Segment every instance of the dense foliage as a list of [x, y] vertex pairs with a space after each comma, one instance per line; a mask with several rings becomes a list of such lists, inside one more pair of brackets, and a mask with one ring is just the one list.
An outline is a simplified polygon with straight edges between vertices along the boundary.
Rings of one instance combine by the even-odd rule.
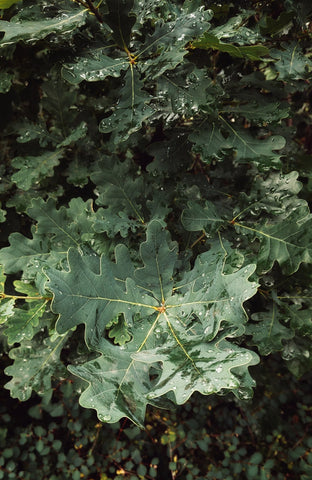
[[310, 105], [311, 45], [310, 1], [249, 1], [217, 4], [200, 0], [170, 1], [108, 0], [98, 3], [86, 0], [38, 1], [0, 2], [3, 14], [0, 23], [1, 181], [0, 309], [5, 372], [11, 378], [6, 385], [12, 397], [26, 402], [35, 391], [47, 406], [59, 381], [72, 381], [82, 406], [96, 410], [99, 420], [113, 424], [124, 417], [143, 428], [147, 405], [163, 409], [186, 403], [194, 393], [225, 395], [232, 392], [239, 401], [250, 398], [256, 383], [252, 373], [260, 359], [276, 353], [296, 378], [310, 371], [312, 355], [311, 287], [312, 237], [310, 153], [312, 146]]
[[[258, 385], [252, 402], [241, 401], [214, 396], [206, 397], [195, 394], [186, 404], [171, 412], [148, 408], [144, 432], [125, 419], [121, 423], [105, 424], [98, 422], [93, 410], [80, 408], [74, 394], [74, 384], [67, 380], [56, 385], [53, 404], [45, 404], [34, 399], [24, 402], [23, 415], [17, 401], [12, 400], [7, 411], [1, 401], [0, 412], [1, 423], [0, 434], [0, 478], [19, 480], [32, 480], [39, 472], [41, 480], [78, 480], [82, 478], [90, 480], [182, 480], [286, 480], [310, 480], [312, 470], [312, 440], [310, 435], [312, 422], [312, 402], [311, 389], [306, 376], [300, 382], [275, 363], [278, 359], [273, 356], [254, 369], [258, 384], [265, 381], [265, 388]], [[276, 378], [270, 375], [271, 370], [280, 370], [280, 376]]]

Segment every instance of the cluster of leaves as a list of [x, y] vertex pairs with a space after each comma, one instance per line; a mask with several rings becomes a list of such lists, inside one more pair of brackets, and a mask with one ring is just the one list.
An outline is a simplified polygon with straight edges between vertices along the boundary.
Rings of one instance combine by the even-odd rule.
[[80, 408], [75, 397], [75, 386], [69, 379], [56, 386], [52, 403], [37, 402], [33, 399], [20, 405], [15, 401], [7, 401], [8, 392], [3, 392], [0, 410], [1, 425], [0, 432], [0, 477], [15, 480], [29, 480], [40, 471], [42, 480], [52, 480], [90, 478], [97, 480], [132, 480], [168, 478], [186, 480], [200, 480], [235, 479], [246, 480], [275, 478], [279, 480], [307, 480], [311, 477], [312, 465], [311, 409], [312, 401], [309, 383], [295, 379], [290, 372], [282, 370], [278, 379], [269, 375], [271, 371], [281, 364], [278, 358], [270, 357], [255, 371], [256, 379], [261, 382], [261, 376], [266, 386], [258, 388], [253, 402], [229, 401], [221, 397], [210, 397], [208, 402], [204, 396], [195, 395], [187, 404], [170, 413], [154, 409], [148, 410], [144, 432], [127, 420], [109, 425], [98, 422], [94, 411]]
[[251, 397], [255, 382], [248, 369], [259, 362], [259, 358], [279, 351], [293, 374], [300, 376], [311, 368], [311, 309], [312, 217], [310, 212], [311, 176], [308, 165], [310, 116], [307, 107], [311, 92], [308, 78], [312, 69], [309, 1], [300, 8], [293, 2], [245, 2], [244, 7], [198, 0], [172, 1], [107, 0], [98, 4], [85, 0], [49, 2], [25, 0], [4, 11], [0, 26], [2, 127], [1, 198], [2, 246], [0, 253], [0, 312], [7, 355], [13, 361], [4, 372], [13, 378], [6, 385], [15, 399], [28, 400], [34, 390], [48, 402], [56, 378], [72, 377], [83, 389], [80, 405], [96, 410], [100, 421], [114, 423], [124, 416], [143, 427], [147, 404], [165, 408], [186, 402], [195, 391], [205, 395], [233, 393], [239, 399]]

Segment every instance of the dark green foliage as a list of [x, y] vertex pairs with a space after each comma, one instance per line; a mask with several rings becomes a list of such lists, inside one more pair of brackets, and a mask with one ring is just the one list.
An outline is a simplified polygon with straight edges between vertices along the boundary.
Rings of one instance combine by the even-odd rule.
[[[28, 1], [4, 6], [0, 27], [1, 74], [0, 79], [1, 124], [0, 205], [0, 318], [5, 372], [10, 378], [5, 385], [15, 399], [26, 400], [38, 393], [43, 412], [54, 408], [53, 389], [62, 380], [56, 405], [57, 416], [78, 412], [78, 395], [88, 423], [96, 409], [99, 420], [113, 424], [105, 431], [113, 438], [119, 427], [115, 423], [125, 416], [143, 429], [146, 417], [150, 432], [161, 431], [158, 447], [169, 445], [167, 468], [172, 478], [198, 479], [207, 478], [285, 478], [286, 463], [296, 479], [305, 480], [311, 467], [309, 438], [291, 443], [281, 420], [262, 437], [264, 418], [259, 419], [259, 432], [250, 412], [269, 408], [256, 394], [256, 406], [240, 403], [251, 397], [258, 380], [259, 392], [267, 382], [255, 365], [273, 355], [273, 369], [265, 372], [272, 382], [288, 366], [287, 379], [307, 375], [311, 368], [311, 281], [312, 275], [311, 156], [312, 134], [309, 106], [311, 99], [311, 9], [307, 3], [250, 1], [219, 4], [201, 0], [171, 1], [106, 0], [98, 4], [86, 0]], [[100, 478], [156, 478], [161, 470], [161, 453], [142, 455], [142, 447], [126, 452], [125, 444], [110, 438], [107, 452], [115, 447], [118, 470], [100, 471], [93, 456], [82, 462], [92, 440], [80, 438], [82, 445], [57, 456], [68, 478], [96, 475]], [[202, 432], [201, 405], [217, 402], [213, 394], [226, 395], [244, 417], [255, 437], [253, 447], [238, 439], [242, 430], [223, 415], [224, 428], [218, 431], [219, 446], [211, 446], [207, 429], [196, 441], [191, 438]], [[30, 429], [35, 439], [29, 465], [39, 468], [36, 455], [47, 457], [67, 449], [51, 436], [52, 426], [41, 432]], [[181, 405], [190, 399], [179, 427], [171, 429], [169, 417], [155, 409]], [[210, 460], [186, 459], [184, 447], [172, 447], [172, 441], [208, 455]], [[6, 472], [15, 470], [14, 457], [22, 457], [22, 451], [6, 449]], [[289, 460], [276, 460], [282, 440], [289, 449], [296, 445]], [[124, 434], [136, 444], [143, 435], [133, 426]], [[167, 426], [163, 430], [154, 424], [153, 414]], [[78, 394], [67, 402], [63, 388]], [[47, 469], [46, 478], [57, 480], [59, 472], [53, 476]], [[301, 400], [299, 414], [310, 401]], [[76, 419], [77, 432], [86, 427]], [[200, 401], [198, 392], [212, 397]]]
[[126, 421], [110, 424], [100, 424], [92, 410], [82, 409], [76, 401], [74, 393], [76, 388], [72, 382], [66, 381], [56, 385], [52, 403], [35, 399], [22, 404], [2, 398], [0, 410], [1, 425], [0, 432], [0, 478], [19, 480], [29, 480], [40, 473], [42, 480], [57, 480], [85, 478], [97, 480], [127, 480], [177, 478], [184, 480], [222, 480], [226, 478], [245, 480], [274, 478], [278, 480], [291, 479], [308, 479], [312, 468], [311, 455], [312, 440], [311, 433], [312, 420], [311, 415], [312, 399], [307, 377], [299, 381], [284, 371], [270, 382], [270, 371], [280, 367], [278, 359], [271, 358], [266, 360], [254, 371], [259, 385], [265, 380], [265, 386], [259, 386], [252, 403], [232, 401], [223, 397], [205, 397], [196, 395], [185, 405], [169, 412], [152, 408], [147, 414], [144, 431]]

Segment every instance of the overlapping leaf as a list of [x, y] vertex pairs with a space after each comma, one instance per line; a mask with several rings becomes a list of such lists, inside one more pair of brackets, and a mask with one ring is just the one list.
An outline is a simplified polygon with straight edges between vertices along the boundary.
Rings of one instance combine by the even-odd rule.
[[111, 28], [113, 33], [113, 37], [115, 41], [121, 48], [125, 48], [129, 45], [132, 28], [135, 22], [135, 16], [133, 13], [131, 14], [134, 2], [134, 0], [106, 0], [106, 8], [108, 9], [108, 13], [104, 15], [104, 20], [107, 25]]
[[221, 42], [217, 36], [210, 32], [206, 32], [202, 37], [191, 43], [193, 48], [206, 49], [212, 49], [227, 53], [234, 57], [244, 58], [248, 58], [250, 60], [261, 60], [263, 56], [267, 56], [269, 52], [268, 48], [262, 45], [247, 45], [239, 46], [229, 43]]
[[75, 63], [67, 64], [63, 65], [62, 74], [63, 78], [68, 82], [75, 85], [80, 83], [85, 80], [91, 82], [103, 80], [109, 76], [114, 77], [120, 77], [122, 71], [129, 69], [129, 60], [127, 56], [118, 58], [110, 57], [100, 51], [92, 49], [90, 52], [86, 52], [84, 57], [78, 57]]
[[283, 316], [274, 302], [270, 310], [266, 312], [261, 312], [253, 315], [252, 319], [254, 323], [249, 323], [246, 328], [246, 334], [252, 336], [252, 339], [248, 343], [257, 347], [261, 355], [268, 355], [273, 352], [282, 351], [285, 341], [290, 339], [294, 336], [294, 332], [287, 326], [282, 323], [283, 319]]
[[300, 46], [298, 43], [293, 43], [289, 44], [281, 44], [283, 50], [275, 51], [274, 50], [273, 55], [277, 60], [274, 66], [278, 74], [278, 78], [283, 81], [290, 80], [298, 80], [307, 78], [312, 69], [312, 63], [308, 56], [304, 55]]
[[206, 201], [204, 206], [194, 202], [189, 202], [187, 208], [183, 211], [182, 216], [182, 222], [187, 231], [200, 231], [204, 230], [207, 234], [215, 234], [225, 222], [220, 213], [216, 208], [212, 202]]
[[133, 167], [127, 159], [122, 163], [115, 158], [113, 162], [106, 160], [98, 163], [91, 174], [91, 179], [97, 187], [98, 198], [96, 202], [99, 205], [104, 207], [98, 214], [94, 224], [95, 231], [100, 232], [106, 232], [111, 237], [120, 232], [122, 236], [126, 236], [129, 228], [134, 232], [137, 227], [145, 221], [142, 210], [141, 199], [145, 190], [143, 176], [139, 174], [134, 175]]
[[285, 273], [290, 274], [298, 270], [300, 263], [312, 263], [311, 236], [312, 218], [307, 203], [303, 200], [298, 198], [297, 194], [303, 186], [297, 181], [298, 173], [293, 171], [289, 175], [271, 174], [266, 181], [256, 181], [249, 197], [242, 195], [242, 202], [239, 207], [234, 209], [235, 214], [233, 219], [228, 218], [226, 223], [225, 217], [216, 211], [214, 205], [207, 201], [205, 207], [197, 202], [189, 202], [188, 208], [183, 211], [182, 221], [186, 229], [192, 231], [202, 230], [213, 233], [218, 230], [221, 226], [229, 228], [233, 226], [238, 233], [242, 234], [245, 241], [244, 248], [252, 254], [253, 248], [249, 246], [257, 239], [256, 258], [258, 272], [264, 273], [271, 269], [275, 261], [279, 263]]
[[49, 337], [42, 339], [39, 333], [32, 341], [24, 341], [21, 346], [10, 350], [10, 358], [14, 360], [13, 365], [8, 366], [5, 370], [6, 374], [13, 377], [4, 387], [10, 390], [12, 398], [18, 398], [21, 402], [29, 399], [33, 390], [39, 394], [47, 393], [51, 388], [51, 376], [63, 374], [65, 369], [63, 364], [60, 359], [60, 353], [67, 339], [67, 335], [63, 336]]
[[[16, 291], [24, 294], [22, 297], [21, 295], [4, 297], [0, 306], [6, 313], [3, 311], [3, 321], [5, 321], [5, 330], [4, 332], [7, 337], [8, 344], [11, 345], [15, 343], [19, 343], [25, 339], [30, 340], [36, 331], [39, 324], [40, 318], [44, 315], [49, 299], [39, 295], [36, 288], [30, 284], [18, 281], [15, 281], [14, 284]], [[22, 308], [14, 305], [18, 299], [21, 299], [25, 297], [26, 303]], [[15, 307], [14, 310], [14, 315], [12, 318], [13, 311], [11, 312], [6, 309], [10, 304]]]
[[[239, 377], [247, 390], [253, 384], [246, 368], [255, 362], [256, 357], [251, 353], [227, 343], [223, 338], [243, 334], [246, 317], [241, 303], [255, 294], [256, 285], [247, 280], [256, 267], [250, 266], [227, 275], [223, 273], [225, 251], [220, 244], [205, 254], [197, 258], [194, 268], [175, 286], [173, 280], [177, 266], [177, 244], [171, 241], [169, 233], [163, 229], [157, 220], [149, 224], [147, 231], [147, 240], [140, 245], [140, 256], [143, 266], [135, 269], [130, 259], [127, 248], [121, 245], [116, 248], [114, 264], [104, 256], [100, 258], [81, 255], [77, 250], [70, 249], [68, 256], [68, 272], [50, 269], [46, 272], [49, 279], [48, 287], [53, 293], [53, 312], [60, 314], [56, 328], [59, 333], [64, 333], [80, 323], [85, 323], [86, 341], [89, 347], [101, 353], [100, 357], [83, 365], [70, 367], [71, 371], [91, 384], [81, 397], [82, 405], [97, 409], [100, 419], [113, 422], [126, 415], [136, 423], [142, 425], [147, 404], [171, 391], [175, 392], [176, 379], [180, 379], [176, 400], [182, 404], [196, 389], [206, 394], [220, 391], [224, 389], [237, 390], [241, 387]], [[117, 316], [123, 316], [131, 341], [120, 347], [112, 346], [105, 337], [107, 325]], [[158, 367], [159, 361], [162, 366], [158, 371], [157, 382], [149, 377], [150, 366]], [[227, 363], [222, 376], [216, 380], [212, 378], [212, 371], [216, 376], [223, 360]], [[222, 336], [217, 337], [222, 323]]]
[[185, 46], [188, 42], [209, 28], [209, 21], [212, 17], [211, 11], [200, 8], [190, 13], [183, 11], [175, 20], [168, 22], [156, 22], [155, 31], [152, 35], [147, 37], [143, 45], [141, 50], [137, 55], [138, 58], [153, 54], [157, 54], [157, 59], [147, 59], [141, 67], [146, 76], [153, 78], [157, 78], [168, 70], [172, 70], [182, 62], [184, 57], [187, 53]]
[[221, 123], [214, 123], [208, 126], [200, 124], [200, 128], [189, 135], [190, 142], [194, 142], [193, 151], [200, 154], [204, 161], [211, 162], [214, 158], [221, 159], [227, 154], [234, 151], [234, 157], [237, 162], [245, 163], [248, 159], [261, 167], [265, 167], [278, 166], [281, 154], [276, 152], [285, 146], [285, 139], [281, 136], [274, 136], [264, 139], [259, 139], [246, 130], [234, 125], [230, 125], [223, 117], [220, 117]]
[[147, 92], [143, 90], [143, 83], [140, 78], [140, 74], [138, 70], [132, 66], [126, 73], [125, 78], [125, 83], [121, 91], [121, 95], [120, 100], [113, 113], [101, 121], [99, 127], [100, 132], [107, 133], [112, 132], [112, 142], [115, 144], [121, 143], [127, 140], [131, 134], [137, 131], [141, 128], [143, 122], [147, 120], [154, 112], [152, 108], [148, 105], [151, 101], [151, 97]]
[[10, 298], [5, 298], [4, 294], [5, 292], [5, 288], [6, 276], [4, 273], [4, 269], [2, 265], [0, 265], [0, 324], [5, 323], [8, 318], [14, 314], [14, 303], [15, 303], [14, 299]]
[[20, 189], [27, 191], [33, 186], [40, 183], [44, 178], [53, 176], [54, 169], [59, 163], [60, 158], [63, 156], [63, 150], [61, 149], [54, 151], [46, 151], [39, 156], [35, 156], [15, 157], [12, 161], [12, 166], [19, 170], [10, 177]]
[[62, 262], [66, 257], [67, 250], [71, 246], [81, 247], [86, 240], [90, 241], [95, 234], [92, 230], [91, 225], [93, 225], [96, 216], [92, 206], [92, 201], [83, 202], [81, 198], [72, 199], [68, 208], [62, 207], [57, 210], [55, 200], [51, 198], [46, 202], [40, 198], [34, 200], [28, 210], [28, 215], [36, 221], [37, 225], [32, 230], [32, 238], [28, 238], [19, 233], [14, 233], [9, 236], [10, 246], [0, 250], [0, 263], [4, 264], [5, 273], [16, 273], [22, 271], [24, 279], [29, 280], [40, 277], [43, 280], [42, 267], [48, 264], [56, 265]]
[[[298, 198], [296, 194], [301, 188], [301, 184], [297, 180], [297, 172], [286, 175], [271, 174], [267, 182], [263, 183], [261, 191], [253, 191], [248, 201], [249, 206], [236, 217], [238, 220], [234, 222], [236, 230], [242, 233], [253, 242], [257, 238], [260, 244], [257, 258], [258, 270], [263, 272], [267, 271], [272, 267], [275, 260], [279, 263], [286, 274], [290, 274], [298, 270], [299, 266], [302, 262], [312, 263], [311, 236], [312, 217], [305, 201]], [[268, 217], [263, 215], [263, 211], [267, 211]]]
[[0, 48], [16, 43], [20, 41], [29, 43], [38, 41], [45, 38], [52, 33], [68, 34], [85, 23], [87, 14], [86, 10], [74, 9], [72, 11], [60, 14], [54, 18], [49, 19], [45, 18], [35, 21], [25, 20], [21, 22], [19, 18], [13, 17], [10, 22], [1, 20], [0, 23], [0, 32], [4, 32], [4, 36], [0, 43]]

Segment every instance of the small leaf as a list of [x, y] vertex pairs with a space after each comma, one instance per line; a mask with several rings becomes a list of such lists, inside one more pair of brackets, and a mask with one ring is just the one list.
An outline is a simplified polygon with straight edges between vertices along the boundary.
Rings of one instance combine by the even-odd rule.
[[1, 201], [0, 204], [0, 223], [1, 223], [5, 222], [6, 218], [5, 219], [6, 215], [6, 211], [2, 209], [1, 208]]
[[75, 128], [73, 132], [65, 138], [62, 142], [57, 145], [57, 148], [68, 146], [74, 143], [83, 138], [87, 135], [87, 126], [86, 122], [81, 122], [79, 126]]
[[272, 56], [277, 59], [276, 64], [275, 62], [274, 67], [278, 74], [278, 78], [283, 81], [306, 79], [310, 74], [312, 67], [312, 63], [310, 59], [303, 52], [298, 43], [293, 43], [288, 44], [284, 43], [280, 44], [283, 50], [276, 50], [272, 52]]
[[6, 9], [10, 8], [13, 4], [17, 3], [22, 0], [0, 0], [0, 9]]
[[262, 45], [251, 45], [237, 46], [233, 44], [221, 42], [216, 36], [208, 32], [198, 39], [191, 44], [192, 48], [208, 49], [212, 49], [228, 53], [229, 54], [234, 57], [242, 58], [246, 58], [253, 61], [257, 60], [258, 61], [262, 60], [264, 56], [268, 56], [270, 52], [268, 48]]
[[65, 64], [62, 69], [62, 77], [71, 84], [75, 85], [80, 83], [83, 81], [94, 82], [103, 80], [109, 76], [114, 77], [120, 77], [122, 71], [129, 69], [129, 61], [128, 57], [114, 58], [105, 55], [101, 52], [95, 51], [86, 52], [84, 57], [79, 56], [75, 63]]
[[271, 309], [266, 312], [260, 312], [252, 315], [252, 321], [256, 323], [249, 322], [246, 328], [246, 335], [252, 336], [252, 340], [248, 340], [248, 344], [254, 345], [258, 348], [260, 355], [268, 355], [275, 352], [283, 350], [285, 341], [290, 339], [294, 336], [294, 332], [289, 327], [285, 326], [280, 322], [283, 320], [283, 315], [281, 315], [278, 308], [274, 302]]
[[55, 167], [59, 165], [59, 159], [63, 157], [63, 152], [61, 149], [56, 151], [47, 151], [39, 156], [15, 157], [12, 161], [12, 166], [20, 170], [12, 175], [12, 181], [15, 182], [18, 187], [26, 191], [38, 184], [47, 177], [53, 176]]
[[4, 332], [7, 337], [9, 346], [15, 343], [19, 343], [25, 339], [31, 340], [33, 336], [36, 332], [36, 328], [39, 324], [40, 318], [44, 315], [48, 301], [48, 300], [43, 299], [32, 303], [34, 304], [25, 308], [14, 308], [14, 317], [8, 319], [6, 324], [6, 328]]
[[151, 102], [151, 97], [147, 92], [143, 90], [143, 83], [140, 77], [139, 71], [131, 65], [131, 68], [125, 73], [125, 82], [121, 92], [120, 100], [113, 113], [101, 121], [99, 127], [100, 132], [105, 133], [112, 133], [112, 142], [115, 144], [121, 143], [127, 140], [131, 134], [141, 129], [142, 123], [148, 119], [153, 113], [153, 109], [147, 104]]
[[225, 221], [220, 215], [213, 203], [206, 201], [204, 208], [195, 202], [189, 202], [187, 208], [183, 211], [181, 221], [186, 230], [191, 231], [200, 231], [204, 230], [206, 233], [211, 234], [216, 233], [225, 222]]
[[65, 369], [59, 358], [62, 349], [68, 336], [63, 336], [52, 340], [49, 336], [43, 340], [39, 337], [35, 337], [32, 341], [24, 341], [21, 346], [10, 350], [9, 357], [14, 360], [13, 365], [8, 366], [5, 370], [6, 374], [13, 377], [5, 386], [11, 393], [12, 398], [18, 398], [21, 402], [29, 399], [33, 390], [40, 394], [48, 392], [51, 388], [51, 376], [57, 373], [64, 374]]
[[132, 28], [135, 22], [135, 15], [131, 14], [133, 6], [134, 0], [106, 0], [106, 6], [108, 9], [108, 13], [104, 15], [104, 19], [107, 24], [112, 29], [113, 33], [113, 38], [120, 48], [126, 49], [129, 45]]
[[108, 337], [112, 339], [114, 339], [114, 343], [119, 345], [123, 345], [131, 340], [131, 336], [128, 331], [126, 325], [123, 314], [118, 316], [113, 319], [107, 324], [106, 328], [108, 331]]
[[[0, 93], [6, 93], [10, 90], [12, 82], [12, 80], [14, 77], [14, 75], [6, 72], [0, 72]], [[20, 0], [16, 0], [18, 1]], [[0, 8], [1, 10], [1, 6]]]

